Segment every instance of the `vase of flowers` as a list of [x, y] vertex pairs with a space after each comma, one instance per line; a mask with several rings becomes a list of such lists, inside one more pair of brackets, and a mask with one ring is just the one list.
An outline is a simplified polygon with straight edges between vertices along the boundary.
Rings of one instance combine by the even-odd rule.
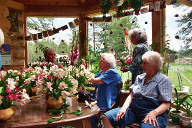
[[62, 96], [59, 96], [58, 99], [57, 99], [53, 97], [49, 96], [47, 100], [47, 107], [51, 109], [60, 109], [64, 103]]
[[13, 115], [14, 113], [14, 109], [10, 107], [11, 108], [1, 109], [0, 110], [0, 120], [6, 120], [10, 119]]
[[87, 89], [87, 85], [90, 83], [88, 81], [89, 79], [94, 77], [94, 74], [88, 71], [85, 66], [86, 65], [82, 64], [80, 65], [78, 66], [80, 67], [74, 67], [72, 70], [72, 74], [73, 78], [77, 80], [78, 82], [78, 90], [79, 92], [83, 90], [86, 90]]
[[48, 108], [59, 109], [64, 105], [66, 105], [66, 98], [71, 96], [76, 93], [77, 93], [78, 81], [71, 76], [71, 71], [70, 67], [66, 69], [62, 69], [57, 67], [59, 66], [55, 65], [51, 67], [50, 68], [50, 69], [46, 74], [44, 77], [44, 83], [43, 85], [46, 90], [46, 92], [47, 104]]
[[14, 111], [11, 107], [15, 106], [15, 103], [19, 104], [18, 103], [23, 105], [24, 104], [28, 102], [30, 98], [29, 98], [28, 94], [27, 94], [25, 89], [22, 89], [21, 84], [23, 80], [20, 76], [20, 72], [19, 72], [16, 70], [9, 70], [7, 71], [0, 71], [0, 120], [6, 120], [10, 118], [14, 113]]

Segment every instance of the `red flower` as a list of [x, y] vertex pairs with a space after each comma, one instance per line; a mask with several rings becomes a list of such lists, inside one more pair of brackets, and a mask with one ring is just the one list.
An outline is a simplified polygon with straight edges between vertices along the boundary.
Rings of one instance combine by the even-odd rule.
[[132, 60], [131, 58], [130, 58], [126, 60], [126, 63], [131, 64]]
[[6, 93], [11, 93], [13, 91], [9, 88], [6, 88], [5, 92], [6, 90]]
[[124, 29], [124, 35], [128, 35], [128, 29]]

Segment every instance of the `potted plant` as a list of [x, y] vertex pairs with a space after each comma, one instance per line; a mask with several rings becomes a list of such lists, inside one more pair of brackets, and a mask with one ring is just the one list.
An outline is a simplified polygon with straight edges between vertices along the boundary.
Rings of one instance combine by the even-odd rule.
[[13, 105], [14, 106], [16, 106], [15, 103], [19, 103], [24, 104], [30, 99], [24, 88], [23, 90], [20, 86], [20, 82], [21, 84], [23, 80], [20, 76], [22, 74], [16, 70], [9, 70], [7, 71], [0, 71], [0, 120], [8, 120], [14, 113]]
[[48, 108], [54, 109], [58, 109], [62, 108], [63, 105], [67, 104], [66, 98], [69, 97], [74, 94], [77, 93], [78, 81], [72, 77], [70, 73], [72, 72], [72, 66], [70, 66], [66, 69], [57, 68], [59, 67], [57, 65], [53, 65], [49, 70], [44, 72], [46, 74], [44, 77], [44, 83], [43, 85], [46, 90], [46, 95]]
[[181, 109], [183, 106], [184, 100], [185, 102], [188, 97], [188, 95], [183, 97], [180, 97], [179, 93], [178, 93], [176, 88], [174, 88], [175, 94], [175, 96], [173, 102], [171, 104], [170, 110], [171, 108], [170, 113], [170, 118], [171, 118], [173, 123], [178, 124], [179, 124], [180, 116], [181, 112], [182, 113]]
[[184, 100], [183, 107], [185, 109], [185, 113], [184, 111], [180, 116], [180, 121], [181, 127], [186, 128], [191, 128], [192, 126], [192, 95], [188, 95], [188, 97], [186, 101], [185, 102]]

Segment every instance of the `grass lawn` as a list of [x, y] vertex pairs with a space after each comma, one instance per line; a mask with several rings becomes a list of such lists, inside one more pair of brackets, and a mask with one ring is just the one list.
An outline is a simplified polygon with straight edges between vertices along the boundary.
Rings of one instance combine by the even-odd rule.
[[[189, 86], [190, 88], [190, 94], [192, 94], [192, 64], [177, 64], [171, 63], [169, 68], [168, 77], [171, 79], [173, 88], [175, 87], [179, 90], [180, 89], [179, 85], [179, 81], [177, 75], [176, 70], [178, 70], [181, 76], [183, 85], [185, 86]], [[129, 78], [131, 81], [131, 73], [129, 72], [123, 73], [118, 69], [120, 68], [117, 68], [120, 75], [121, 75], [123, 82], [124, 82]]]
[[178, 70], [181, 76], [182, 82], [184, 87], [185, 86], [189, 86], [190, 88], [190, 94], [192, 94], [192, 64], [170, 64], [168, 75], [169, 78], [171, 79], [173, 87], [177, 87], [175, 88], [180, 89], [179, 85], [179, 81], [177, 76], [177, 72], [176, 71]]

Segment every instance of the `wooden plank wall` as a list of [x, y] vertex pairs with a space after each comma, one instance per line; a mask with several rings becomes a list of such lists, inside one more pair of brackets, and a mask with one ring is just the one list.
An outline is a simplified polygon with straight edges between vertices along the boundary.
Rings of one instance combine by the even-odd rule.
[[24, 7], [23, 5], [12, 1], [9, 0], [5, 1], [1, 1], [0, 4], [0, 28], [3, 30], [5, 39], [5, 44], [9, 44], [10, 45], [11, 53], [11, 65], [2, 66], [4, 67], [2, 68], [6, 70], [9, 69], [21, 69], [24, 67], [25, 63], [25, 52], [24, 54], [25, 49], [24, 40], [22, 39], [18, 39], [18, 37], [24, 36], [23, 17], [23, 13]]

